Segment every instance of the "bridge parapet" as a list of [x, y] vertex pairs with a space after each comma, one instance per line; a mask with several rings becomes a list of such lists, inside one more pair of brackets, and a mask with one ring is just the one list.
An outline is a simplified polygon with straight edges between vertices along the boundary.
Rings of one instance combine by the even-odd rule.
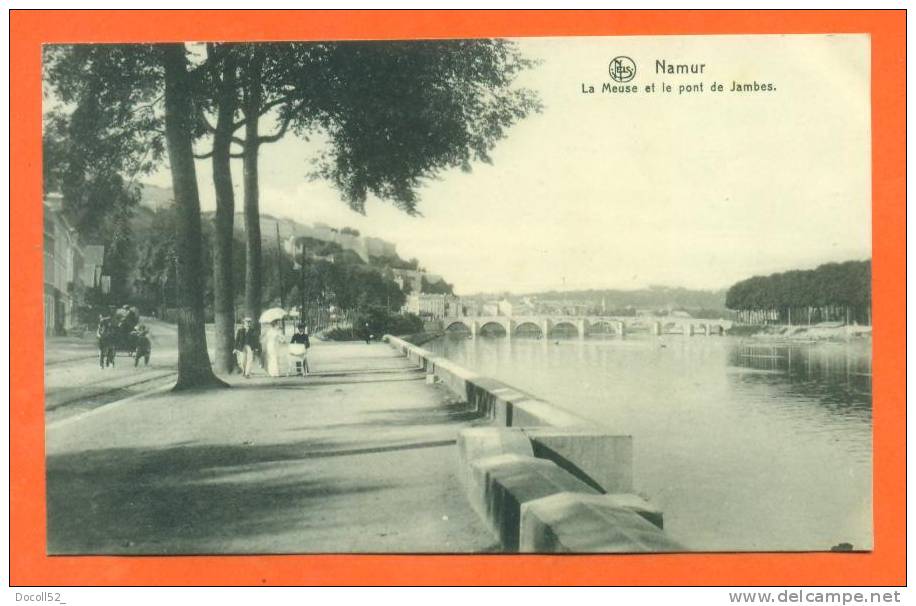
[[544, 338], [550, 337], [556, 328], [563, 326], [573, 327], [580, 339], [599, 331], [595, 327], [602, 326], [610, 327], [610, 332], [618, 336], [625, 336], [629, 331], [646, 330], [656, 335], [671, 333], [678, 333], [690, 336], [699, 333], [709, 336], [714, 335], [721, 335], [733, 325], [733, 321], [721, 319], [701, 319], [676, 316], [567, 316], [545, 315], [521, 315], [517, 316], [457, 316], [444, 319], [444, 327], [448, 330], [461, 325], [474, 337], [478, 336], [486, 326], [499, 326], [508, 338], [513, 338], [522, 326], [536, 326]]

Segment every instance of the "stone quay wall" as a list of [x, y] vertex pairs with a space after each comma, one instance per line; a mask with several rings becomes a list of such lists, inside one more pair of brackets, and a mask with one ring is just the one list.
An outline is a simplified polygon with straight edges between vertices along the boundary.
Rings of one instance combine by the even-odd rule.
[[397, 337], [386, 335], [383, 339], [426, 373], [428, 383], [441, 383], [476, 411], [483, 424], [458, 432], [458, 474], [464, 484], [470, 503], [508, 552], [560, 553], [597, 553], [679, 552], [687, 550], [663, 532], [663, 513], [633, 491], [633, 436], [612, 434], [594, 422], [495, 379], [479, 374]]

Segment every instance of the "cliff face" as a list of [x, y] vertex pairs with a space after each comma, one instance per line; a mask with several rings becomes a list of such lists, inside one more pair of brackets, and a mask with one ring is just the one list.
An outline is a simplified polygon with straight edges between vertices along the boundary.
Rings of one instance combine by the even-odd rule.
[[[265, 246], [277, 246], [278, 233], [281, 243], [294, 236], [302, 236], [339, 244], [344, 250], [348, 250], [358, 255], [367, 264], [371, 257], [397, 257], [396, 245], [380, 238], [354, 235], [321, 223], [306, 225], [287, 218], [280, 218], [267, 214], [261, 214], [261, 231]], [[141, 230], [148, 226], [153, 212], [170, 206], [173, 202], [171, 189], [148, 184], [141, 184], [141, 200], [134, 219], [135, 225]], [[244, 223], [243, 214], [239, 212], [233, 225], [238, 234], [244, 233]], [[212, 219], [213, 211], [202, 212], [205, 221]]]

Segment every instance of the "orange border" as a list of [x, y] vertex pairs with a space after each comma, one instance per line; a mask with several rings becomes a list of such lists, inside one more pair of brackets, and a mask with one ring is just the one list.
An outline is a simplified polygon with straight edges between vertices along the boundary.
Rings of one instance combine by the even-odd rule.
[[[11, 338], [18, 355], [11, 356], [10, 449], [11, 493], [11, 585], [137, 585], [470, 584], [583, 585], [905, 585], [905, 249], [905, 82], [906, 30], [905, 11], [494, 11], [414, 11], [348, 12], [320, 11], [292, 14], [270, 11], [15, 11], [10, 12], [11, 83]], [[41, 136], [40, 46], [45, 42], [82, 42], [274, 39], [371, 39], [517, 36], [787, 33], [842, 33], [869, 33], [872, 41], [874, 360], [874, 487], [875, 551], [869, 554], [716, 554], [632, 556], [375, 556], [91, 557], [46, 557], [45, 552], [42, 295]]]

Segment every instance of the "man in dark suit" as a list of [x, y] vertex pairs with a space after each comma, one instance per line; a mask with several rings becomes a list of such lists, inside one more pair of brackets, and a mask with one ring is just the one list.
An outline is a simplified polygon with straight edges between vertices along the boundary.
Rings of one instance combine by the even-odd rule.
[[253, 328], [253, 323], [251, 317], [246, 317], [243, 321], [243, 325], [238, 330], [235, 337], [234, 349], [239, 367], [246, 378], [249, 378], [253, 364], [255, 355], [260, 349], [260, 339], [257, 330]]

